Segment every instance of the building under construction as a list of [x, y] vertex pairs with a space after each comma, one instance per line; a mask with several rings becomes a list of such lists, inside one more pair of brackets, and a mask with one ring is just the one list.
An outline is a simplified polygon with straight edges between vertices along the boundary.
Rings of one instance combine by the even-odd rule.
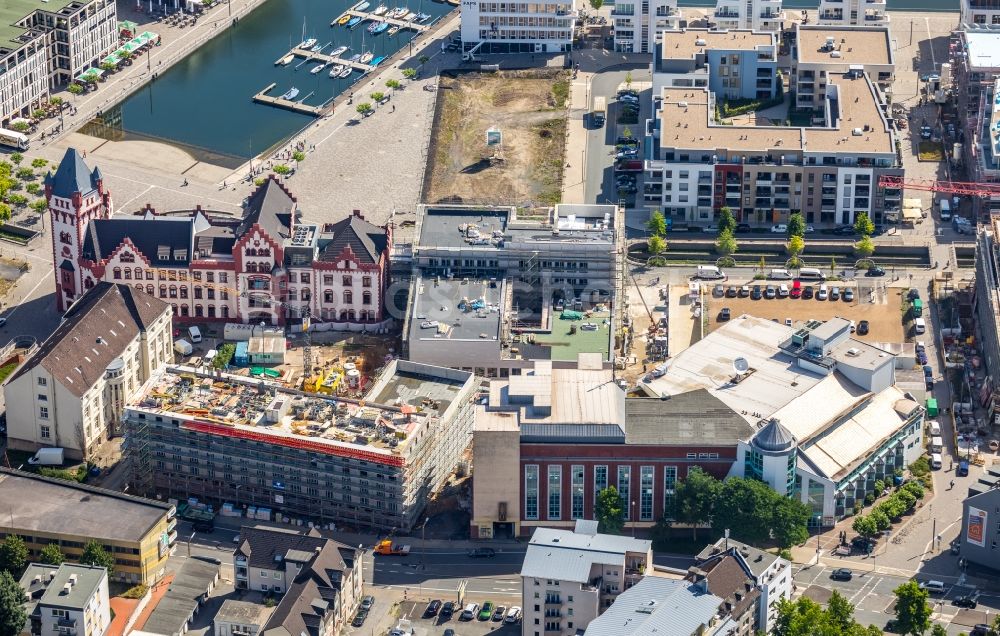
[[274, 383], [217, 373], [207, 374], [188, 367], [167, 367], [151, 378], [124, 412], [133, 489], [162, 497], [193, 498], [222, 508], [228, 513], [305, 523], [408, 530], [413, 527], [432, 493], [448, 479], [471, 440], [472, 402], [476, 388], [473, 374], [396, 359], [385, 368], [361, 401], [302, 392]]
[[[965, 125], [964, 146], [956, 155], [962, 155], [967, 167], [968, 181], [979, 184], [1000, 184], [1000, 103], [996, 102], [1000, 94], [1000, 31], [968, 25], [966, 30], [954, 33], [950, 45], [959, 118]], [[1000, 194], [992, 194], [984, 188], [983, 192], [970, 197], [977, 218], [985, 218], [993, 211], [1000, 211]], [[942, 85], [946, 78], [942, 77]]]

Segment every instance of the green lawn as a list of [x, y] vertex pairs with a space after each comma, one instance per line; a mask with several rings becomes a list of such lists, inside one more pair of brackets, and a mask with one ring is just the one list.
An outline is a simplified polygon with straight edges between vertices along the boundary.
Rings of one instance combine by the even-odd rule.
[[[564, 320], [560, 319], [558, 313], [552, 317], [552, 333], [534, 333], [534, 344], [551, 347], [551, 360], [568, 361], [575, 361], [579, 352], [599, 352], [605, 360], [609, 356], [610, 327], [602, 322], [610, 317], [610, 312], [594, 312], [590, 318], [578, 321]], [[584, 331], [579, 328], [585, 322], [597, 324], [599, 328], [595, 331]], [[576, 333], [570, 333], [572, 325], [576, 327]]]
[[19, 363], [16, 361], [12, 361], [0, 367], [0, 383], [2, 383], [17, 367]]

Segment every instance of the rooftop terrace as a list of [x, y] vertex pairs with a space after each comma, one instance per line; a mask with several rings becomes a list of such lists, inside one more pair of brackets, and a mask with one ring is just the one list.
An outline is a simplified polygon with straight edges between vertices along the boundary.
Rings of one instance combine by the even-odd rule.
[[479, 247], [490, 249], [502, 249], [512, 244], [594, 242], [612, 242], [614, 237], [614, 223], [615, 205], [559, 205], [545, 214], [519, 218], [514, 208], [434, 207], [424, 207], [420, 222], [420, 246], [443, 248]]
[[30, 29], [15, 24], [37, 10], [58, 14], [71, 6], [75, 8], [89, 3], [75, 0], [3, 0], [0, 4], [0, 49], [16, 50], [31, 38], [21, 39], [23, 35], [30, 33]]
[[501, 316], [500, 310], [504, 286], [504, 282], [467, 278], [463, 279], [441, 280], [435, 277], [428, 277], [417, 281], [409, 332], [410, 339], [473, 340], [496, 340], [499, 336]]
[[721, 31], [702, 29], [688, 29], [663, 31], [663, 43], [661, 47], [661, 59], [692, 59], [699, 54], [704, 54], [711, 50], [742, 51], [751, 51], [761, 48], [775, 45], [775, 36], [771, 33], [755, 32], [747, 30]]
[[276, 383], [223, 374], [207, 375], [186, 367], [168, 367], [150, 379], [127, 410], [180, 419], [182, 428], [329, 454], [360, 458], [400, 466], [416, 433], [430, 417], [446, 418], [449, 408], [472, 378], [472, 374], [397, 359], [386, 367], [362, 401], [302, 392]]

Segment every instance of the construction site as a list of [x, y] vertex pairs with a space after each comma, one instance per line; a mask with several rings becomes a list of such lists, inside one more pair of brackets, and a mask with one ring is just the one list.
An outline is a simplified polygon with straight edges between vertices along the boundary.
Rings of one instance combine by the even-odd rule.
[[[458, 468], [471, 438], [472, 406], [477, 388], [473, 374], [396, 359], [386, 366], [360, 399], [335, 396], [336, 388], [319, 385], [320, 393], [308, 393], [271, 381], [203, 371], [193, 367], [168, 367], [155, 374], [125, 410], [126, 452], [131, 456], [132, 488], [151, 496], [174, 497], [225, 515], [328, 527], [411, 529], [429, 498]], [[346, 370], [345, 383], [357, 377]]]

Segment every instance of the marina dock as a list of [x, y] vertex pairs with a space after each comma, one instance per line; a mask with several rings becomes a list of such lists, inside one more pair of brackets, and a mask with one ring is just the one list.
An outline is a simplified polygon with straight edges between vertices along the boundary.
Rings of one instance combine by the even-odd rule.
[[421, 24], [411, 21], [388, 18], [384, 16], [378, 16], [371, 12], [358, 11], [350, 8], [331, 22], [331, 26], [337, 26], [338, 21], [346, 15], [362, 18], [362, 24], [366, 21], [386, 22], [391, 25], [399, 27], [401, 29], [411, 29], [419, 32], [423, 32], [429, 29], [431, 25]]
[[[325, 114], [326, 106], [315, 106], [304, 104], [301, 100], [298, 101], [267, 95], [276, 85], [276, 83], [272, 83], [253, 96], [253, 101], [289, 110], [300, 113], [319, 117]], [[301, 99], [303, 100], [307, 98], [313, 93], [310, 93]]]
[[331, 56], [320, 52], [316, 52], [296, 47], [280, 58], [275, 63], [276, 65], [289, 54], [294, 55], [299, 58], [303, 58], [307, 61], [314, 61], [318, 63], [326, 63], [329, 65], [342, 65], [349, 66], [362, 73], [366, 73], [376, 69], [373, 65]]

